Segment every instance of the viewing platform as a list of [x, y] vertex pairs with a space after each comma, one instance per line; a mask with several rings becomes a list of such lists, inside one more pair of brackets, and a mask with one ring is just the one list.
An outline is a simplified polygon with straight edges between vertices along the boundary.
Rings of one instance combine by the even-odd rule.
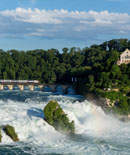
[[48, 88], [53, 92], [55, 92], [57, 88], [57, 87], [61, 87], [64, 93], [65, 91], [66, 93], [67, 89], [72, 88], [72, 85], [56, 84], [45, 84], [41, 83], [37, 80], [0, 80], [0, 90], [5, 90], [3, 89], [8, 88], [10, 90], [15, 90], [13, 89], [17, 88], [21, 91], [25, 90], [25, 87], [29, 89], [31, 91], [33, 91], [37, 88], [39, 88], [41, 91], [45, 89], [43, 88]]

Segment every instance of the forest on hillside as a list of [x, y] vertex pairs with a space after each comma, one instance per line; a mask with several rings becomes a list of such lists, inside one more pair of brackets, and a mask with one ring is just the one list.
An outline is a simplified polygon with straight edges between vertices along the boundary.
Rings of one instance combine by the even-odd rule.
[[5, 79], [34, 80], [38, 80], [42, 83], [72, 83], [72, 79], [76, 79], [75, 85], [79, 92], [86, 91], [92, 91], [96, 88], [114, 88], [118, 87], [127, 89], [127, 87], [130, 87], [130, 64], [127, 65], [123, 64], [119, 66], [116, 63], [119, 58], [119, 56], [126, 48], [130, 49], [130, 41], [127, 39], [112, 39], [114, 40], [107, 41], [99, 45], [93, 45], [89, 47], [82, 49], [75, 47], [69, 48], [63, 48], [61, 53], [57, 49], [53, 49], [45, 50], [41, 49], [26, 51], [9, 50], [7, 51], [0, 50], [0, 79]]
[[[110, 99], [112, 104], [117, 105], [116, 111], [120, 113], [126, 114], [130, 113], [130, 64], [126, 65], [126, 64], [117, 65], [117, 61], [121, 53], [126, 49], [130, 49], [130, 40], [126, 39], [112, 39], [114, 40], [107, 41], [99, 45], [94, 45], [82, 49], [75, 47], [69, 48], [63, 48], [61, 53], [57, 49], [53, 49], [45, 50], [41, 49], [26, 51], [9, 50], [7, 51], [0, 50], [0, 79], [5, 79], [28, 80], [38, 80], [42, 83], [48, 83], [73, 84], [77, 93], [82, 94], [88, 93], [93, 93], [97, 95], [97, 96], [101, 96]], [[108, 89], [111, 91], [103, 91]], [[116, 88], [118, 92], [114, 91]]]

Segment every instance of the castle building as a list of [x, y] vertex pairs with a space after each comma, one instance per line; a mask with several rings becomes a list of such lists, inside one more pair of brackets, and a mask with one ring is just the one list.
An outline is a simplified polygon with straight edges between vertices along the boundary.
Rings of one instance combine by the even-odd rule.
[[117, 64], [120, 65], [123, 63], [125, 64], [129, 64], [130, 62], [130, 52], [127, 48], [120, 56], [120, 60], [117, 61]]

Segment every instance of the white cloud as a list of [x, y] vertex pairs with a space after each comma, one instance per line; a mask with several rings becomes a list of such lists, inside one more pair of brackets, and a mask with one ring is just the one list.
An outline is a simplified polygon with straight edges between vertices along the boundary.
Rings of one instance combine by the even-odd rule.
[[80, 11], [70, 11], [62, 9], [60, 10], [45, 10], [33, 9], [35, 10], [29, 9], [17, 8], [14, 10], [5, 10], [0, 12], [0, 37], [26, 37], [30, 36], [44, 38], [58, 38], [72, 40], [85, 40], [90, 39], [101, 38], [102, 34], [104, 36], [115, 36], [114, 39], [115, 37], [124, 35], [129, 36], [130, 34], [130, 15], [126, 13], [111, 13], [107, 11], [98, 12], [92, 11], [87, 12], [83, 11], [79, 12]]

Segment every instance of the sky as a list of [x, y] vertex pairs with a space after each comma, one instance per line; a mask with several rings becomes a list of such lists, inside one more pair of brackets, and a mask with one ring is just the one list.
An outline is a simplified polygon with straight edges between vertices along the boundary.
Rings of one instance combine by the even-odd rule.
[[56, 48], [60, 51], [65, 47], [79, 47], [81, 48], [88, 47], [93, 44], [100, 44], [105, 41], [113, 39], [125, 38], [130, 39], [130, 0], [0, 0], [0, 49], [8, 50], [13, 49], [21, 50], [44, 49]]

